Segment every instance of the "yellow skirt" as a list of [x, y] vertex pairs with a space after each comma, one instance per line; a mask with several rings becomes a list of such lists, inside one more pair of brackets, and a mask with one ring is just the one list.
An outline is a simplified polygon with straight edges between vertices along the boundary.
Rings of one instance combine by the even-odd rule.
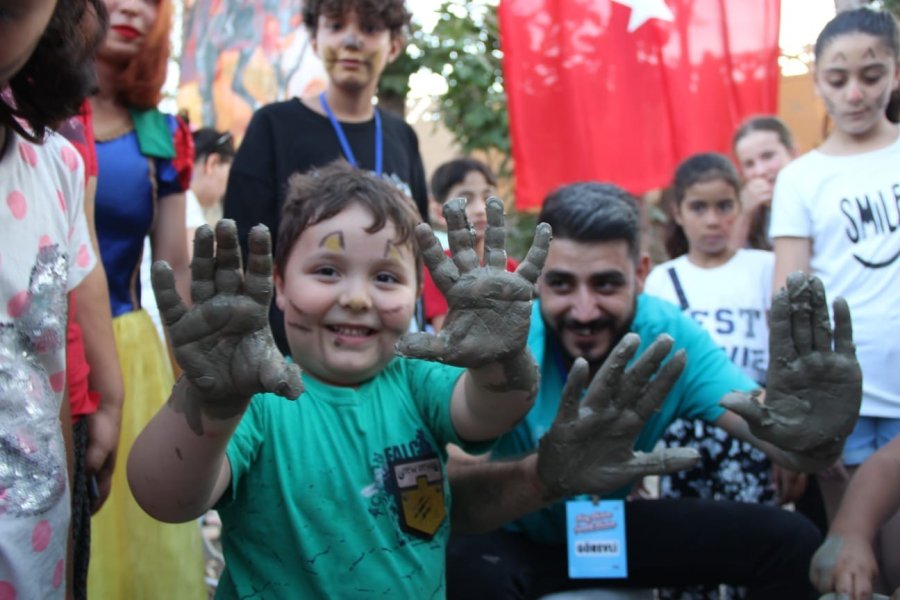
[[102, 508], [92, 519], [90, 567], [88, 581], [88, 597], [92, 600], [150, 600], [173, 599], [202, 600], [207, 598], [200, 531], [197, 521], [176, 525], [161, 523], [148, 516], [133, 499], [127, 483], [126, 468], [128, 454], [136, 437], [168, 398], [174, 382], [171, 368], [152, 322], [145, 311], [136, 311], [113, 319], [114, 331], [124, 384], [125, 394], [120, 438], [111, 494]]

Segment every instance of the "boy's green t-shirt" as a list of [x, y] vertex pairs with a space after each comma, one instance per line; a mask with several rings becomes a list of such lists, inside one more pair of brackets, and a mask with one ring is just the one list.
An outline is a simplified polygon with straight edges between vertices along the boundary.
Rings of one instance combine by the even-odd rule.
[[488, 450], [490, 444], [467, 444], [458, 439], [450, 419], [450, 397], [462, 369], [414, 359], [395, 358], [377, 377], [355, 389], [327, 385], [304, 374], [305, 393], [295, 402], [270, 394], [255, 396], [226, 450], [232, 473], [231, 484], [217, 505], [222, 519], [226, 568], [219, 583], [217, 598], [284, 598], [317, 597], [441, 598], [445, 595], [444, 558], [449, 531], [450, 495], [444, 468], [447, 442], [458, 444], [471, 453]]

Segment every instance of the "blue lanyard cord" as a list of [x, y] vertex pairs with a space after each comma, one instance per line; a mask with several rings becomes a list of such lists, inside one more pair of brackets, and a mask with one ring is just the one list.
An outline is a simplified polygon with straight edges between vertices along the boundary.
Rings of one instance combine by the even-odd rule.
[[[324, 91], [319, 97], [322, 106], [333, 128], [341, 146], [344, 155], [348, 162], [353, 166], [359, 168], [358, 163], [348, 141], [341, 124], [335, 116], [327, 102]], [[374, 112], [375, 126], [375, 166], [374, 171], [376, 175], [381, 175], [383, 171], [383, 142], [382, 123], [379, 109], [376, 107]]]

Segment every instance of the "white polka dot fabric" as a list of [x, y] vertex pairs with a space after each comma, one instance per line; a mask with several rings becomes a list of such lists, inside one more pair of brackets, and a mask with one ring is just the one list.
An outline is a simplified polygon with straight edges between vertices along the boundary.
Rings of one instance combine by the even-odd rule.
[[69, 502], [65, 453], [58, 414], [65, 389], [65, 340], [67, 317], [67, 295], [94, 267], [96, 260], [92, 250], [83, 211], [84, 177], [82, 160], [75, 149], [58, 135], [51, 135], [43, 145], [32, 144], [12, 134], [0, 160], [0, 600], [15, 598], [63, 598]]

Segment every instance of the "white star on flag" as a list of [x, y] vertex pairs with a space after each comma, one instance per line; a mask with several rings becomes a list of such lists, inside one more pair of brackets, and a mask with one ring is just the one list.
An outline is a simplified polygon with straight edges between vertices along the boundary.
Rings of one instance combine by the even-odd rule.
[[664, 0], [611, 0], [617, 3], [631, 8], [631, 13], [628, 26], [628, 32], [631, 33], [635, 31], [639, 28], [647, 21], [654, 18], [672, 22], [674, 21], [674, 16]]

